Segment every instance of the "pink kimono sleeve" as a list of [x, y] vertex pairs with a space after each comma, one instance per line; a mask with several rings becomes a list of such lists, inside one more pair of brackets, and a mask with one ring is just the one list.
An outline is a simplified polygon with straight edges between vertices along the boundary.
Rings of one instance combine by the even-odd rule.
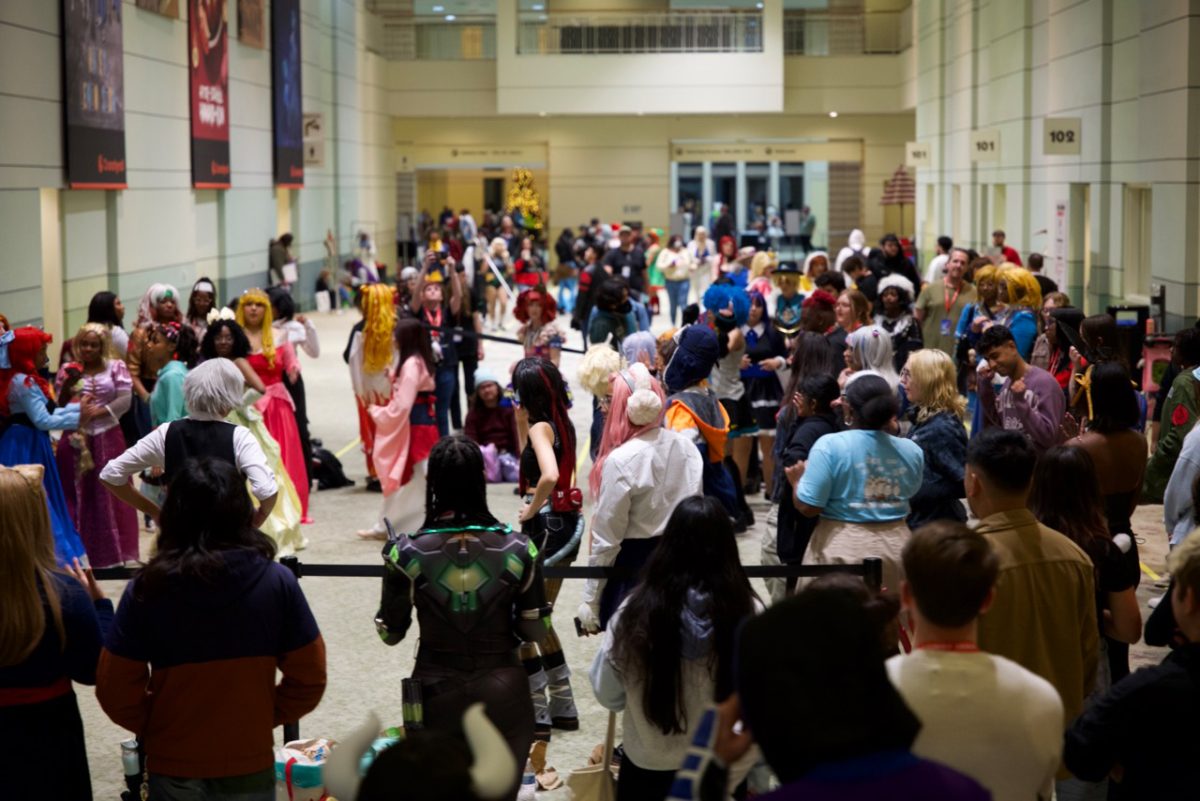
[[391, 494], [399, 489], [408, 457], [410, 433], [410, 416], [417, 395], [423, 383], [429, 379], [429, 374], [421, 357], [410, 357], [402, 365], [395, 379], [390, 400], [385, 406], [374, 405], [367, 408], [377, 427], [373, 460], [384, 494]]

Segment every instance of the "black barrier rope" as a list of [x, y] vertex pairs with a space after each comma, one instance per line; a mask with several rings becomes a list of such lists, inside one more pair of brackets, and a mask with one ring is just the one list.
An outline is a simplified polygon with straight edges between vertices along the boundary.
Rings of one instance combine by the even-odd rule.
[[[869, 557], [856, 564], [810, 565], [750, 565], [743, 568], [749, 578], [814, 578], [834, 574], [860, 575], [868, 587], [876, 591], [882, 588], [882, 560], [877, 557]], [[280, 558], [280, 563], [293, 572], [297, 578], [310, 577], [360, 578], [382, 578], [385, 570], [383, 564], [303, 564], [295, 555]], [[582, 567], [549, 566], [542, 568], [544, 579], [628, 578], [636, 576], [638, 569], [625, 567]], [[112, 567], [93, 570], [96, 580], [129, 580], [137, 570], [125, 567]], [[284, 723], [283, 739], [285, 743], [300, 739], [299, 723]]]

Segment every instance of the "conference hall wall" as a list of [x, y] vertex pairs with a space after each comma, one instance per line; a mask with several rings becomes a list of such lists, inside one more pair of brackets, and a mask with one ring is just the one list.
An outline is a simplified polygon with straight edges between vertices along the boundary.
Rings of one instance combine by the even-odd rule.
[[169, 18], [126, 1], [119, 7], [123, 18], [124, 118], [127, 189], [120, 190], [67, 189], [64, 161], [63, 60], [60, 4], [54, 0], [4, 0], [0, 5], [0, 137], [5, 151], [0, 163], [0, 240], [6, 259], [0, 270], [0, 310], [16, 322], [42, 323], [57, 336], [70, 335], [85, 318], [87, 302], [95, 291], [109, 287], [123, 295], [131, 324], [139, 295], [150, 283], [166, 280], [185, 293], [202, 274], [218, 280], [222, 301], [266, 280], [268, 239], [289, 228], [296, 236], [302, 295], [307, 298], [324, 259], [326, 230], [334, 229], [341, 253], [350, 253], [355, 229], [370, 229], [386, 254], [394, 237], [395, 204], [392, 130], [387, 110], [386, 71], [380, 58], [363, 48], [369, 26], [377, 24], [361, 0], [299, 0], [302, 110], [323, 114], [325, 137], [323, 165], [305, 164], [302, 189], [277, 188], [273, 168], [271, 5], [264, 2], [264, 17], [241, 37], [236, 0], [226, 0], [228, 61], [229, 189], [198, 189], [193, 186], [187, 1], [179, 2], [179, 18]]
[[548, 227], [553, 233], [596, 217], [607, 220], [638, 219], [651, 226], [668, 228], [670, 210], [671, 143], [683, 140], [730, 142], [741, 140], [832, 140], [848, 145], [860, 155], [861, 176], [858, 200], [862, 226], [871, 240], [884, 234], [884, 208], [879, 205], [884, 183], [904, 160], [905, 142], [914, 138], [912, 113], [880, 115], [857, 114], [831, 119], [825, 116], [791, 115], [522, 117], [492, 116], [483, 121], [465, 121], [461, 118], [409, 117], [395, 119], [396, 165], [400, 169], [408, 153], [463, 147], [546, 153], [545, 180], [537, 182], [549, 209]]

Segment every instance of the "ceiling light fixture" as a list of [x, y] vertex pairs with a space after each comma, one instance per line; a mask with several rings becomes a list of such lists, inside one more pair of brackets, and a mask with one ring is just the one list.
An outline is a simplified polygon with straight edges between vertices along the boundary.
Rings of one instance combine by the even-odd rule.
[[837, 118], [839, 115], [837, 111], [830, 111], [827, 115], [831, 118]]
[[531, 5], [532, 11], [541, 11], [545, 8], [544, 4], [539, 3]]
[[756, 2], [756, 8], [760, 10], [764, 9], [764, 5], [762, 2], [758, 2], [757, 4]]
[[440, 5], [434, 5], [431, 10], [435, 13], [441, 13], [445, 10], [444, 6]]
[[444, 18], [446, 22], [452, 22], [456, 20], [456, 15], [452, 14], [446, 14]]
[[548, 116], [546, 111], [539, 111], [538, 116], [544, 118]]

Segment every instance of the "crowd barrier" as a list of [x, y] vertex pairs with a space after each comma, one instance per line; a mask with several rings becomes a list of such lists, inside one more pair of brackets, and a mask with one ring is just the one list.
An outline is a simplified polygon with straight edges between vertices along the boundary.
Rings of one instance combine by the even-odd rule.
[[[834, 574], [847, 574], [861, 577], [866, 585], [874, 591], [881, 590], [883, 562], [879, 557], [869, 557], [856, 564], [812, 565], [748, 565], [743, 568], [750, 578], [814, 578]], [[362, 578], [382, 579], [385, 568], [382, 562], [375, 564], [310, 564], [301, 562], [297, 556], [281, 557], [280, 562], [298, 577]], [[547, 566], [542, 568], [544, 578], [569, 580], [593, 578], [617, 579], [634, 577], [637, 568], [569, 566]], [[125, 567], [95, 569], [94, 574], [97, 580], [127, 580], [133, 576], [137, 569]], [[284, 743], [299, 739], [299, 723], [284, 725]]]

